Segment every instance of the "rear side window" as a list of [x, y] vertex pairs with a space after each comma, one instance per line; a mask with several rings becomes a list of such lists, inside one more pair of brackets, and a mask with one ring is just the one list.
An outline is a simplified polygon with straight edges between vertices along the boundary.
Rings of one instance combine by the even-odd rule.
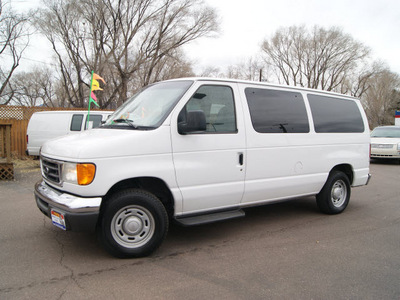
[[309, 125], [307, 113], [302, 95], [297, 92], [275, 90], [255, 88], [246, 88], [245, 93], [249, 107], [252, 123], [255, 130], [260, 133], [305, 133], [309, 132]]
[[[91, 128], [96, 128], [100, 126], [101, 125], [102, 117], [101, 115], [90, 115], [89, 117], [89, 123], [92, 122], [94, 122], [88, 126]], [[87, 120], [88, 118], [86, 118], [85, 127], [86, 130], [87, 128]]]
[[70, 130], [73, 131], [81, 131], [81, 127], [83, 118], [83, 115], [81, 114], [75, 114], [72, 116], [72, 120]]
[[308, 98], [310, 105], [314, 122], [315, 130], [318, 133], [351, 133], [364, 132], [364, 125], [362, 117], [356, 102], [349, 100], [332, 97], [309, 94]]

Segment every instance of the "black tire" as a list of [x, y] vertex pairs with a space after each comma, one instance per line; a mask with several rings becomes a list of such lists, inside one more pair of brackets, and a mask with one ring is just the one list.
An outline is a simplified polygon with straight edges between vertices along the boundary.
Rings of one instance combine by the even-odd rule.
[[348, 204], [349, 203], [351, 191], [349, 179], [346, 174], [340, 171], [333, 171], [329, 176], [324, 186], [320, 192], [316, 197], [318, 207], [321, 212], [328, 214], [338, 214], [344, 211]]
[[158, 198], [152, 194], [145, 191], [134, 189], [128, 189], [114, 195], [107, 201], [102, 218], [99, 235], [104, 246], [107, 251], [114, 256], [121, 258], [127, 258], [147, 256], [157, 249], [165, 239], [168, 231], [169, 222], [167, 213], [164, 206]]

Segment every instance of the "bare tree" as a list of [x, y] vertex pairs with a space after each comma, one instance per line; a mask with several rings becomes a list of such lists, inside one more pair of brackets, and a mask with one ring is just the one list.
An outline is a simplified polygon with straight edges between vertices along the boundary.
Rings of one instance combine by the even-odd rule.
[[343, 94], [348, 94], [354, 97], [360, 98], [364, 95], [369, 88], [371, 83], [371, 79], [374, 75], [376, 73], [376, 69], [366, 64], [361, 67], [362, 68], [357, 68], [347, 75], [340, 86], [340, 90], [338, 89], [337, 91]]
[[229, 78], [245, 80], [258, 81], [265, 81], [266, 79], [267, 73], [265, 72], [263, 77], [263, 71], [266, 67], [262, 65], [261, 59], [257, 57], [251, 57], [245, 61], [235, 65], [228, 66], [226, 70], [225, 77]]
[[221, 72], [220, 68], [219, 68], [215, 66], [207, 66], [201, 70], [200, 71], [197, 75], [197, 76], [204, 77], [218, 78], [225, 77], [227, 76], [222, 72]]
[[[331, 91], [339, 91], [350, 88], [348, 79], [353, 75], [355, 70], [367, 57], [370, 51], [367, 47], [356, 41], [349, 35], [343, 33], [340, 29], [333, 27], [327, 30], [323, 28], [315, 26], [311, 31], [307, 31], [306, 27], [293, 26], [288, 28], [281, 28], [274, 34], [272, 38], [264, 40], [262, 46], [262, 50], [265, 55], [266, 62], [274, 68], [279, 82], [287, 84]], [[363, 82], [360, 77], [360, 84]], [[361, 91], [356, 88], [358, 93]]]
[[82, 17], [82, 4], [77, 1], [68, 1], [63, 3], [62, 1], [46, 1], [47, 9], [40, 10], [35, 23], [36, 27], [45, 35], [50, 42], [55, 55], [58, 67], [58, 79], [62, 82], [63, 94], [69, 105], [79, 107], [83, 107], [85, 103], [84, 101], [88, 94], [87, 88], [88, 84], [88, 77], [91, 72], [89, 64], [94, 60], [98, 59], [98, 51], [92, 50], [92, 41], [87, 36], [87, 25]]
[[8, 104], [12, 99], [14, 95], [12, 91], [9, 88], [9, 82], [20, 63], [21, 58], [24, 51], [28, 45], [30, 33], [28, 29], [28, 17], [21, 14], [17, 14], [11, 10], [9, 2], [4, 2], [0, 0], [0, 77], [0, 104]]
[[70, 0], [66, 1], [58, 0], [48, 0], [47, 8], [42, 10], [36, 22], [38, 29], [42, 31], [50, 42], [58, 60], [58, 69], [59, 75], [63, 82], [66, 97], [71, 105], [82, 107], [87, 99], [89, 78], [90, 71], [94, 70], [106, 79], [107, 87], [103, 93], [99, 93], [99, 103], [101, 107], [105, 107], [117, 101], [121, 103], [139, 87], [161, 79], [168, 78], [167, 69], [172, 75], [184, 65], [188, 65], [178, 50], [184, 45], [194, 40], [212, 33], [217, 29], [217, 19], [214, 10], [204, 5], [203, 0], [139, 0], [135, 1], [125, 0]]
[[[181, 49], [177, 49], [172, 51], [168, 56], [165, 56], [158, 61], [158, 63], [153, 66], [149, 66], [145, 63], [138, 73], [138, 78], [140, 78], [140, 82], [135, 85], [143, 87], [149, 83], [149, 71], [151, 68], [151, 73], [150, 77], [152, 82], [169, 79], [183, 77], [187, 77], [194, 76], [194, 74], [191, 67], [191, 63], [185, 59], [184, 53], [182, 53]], [[148, 63], [153, 64], [153, 61]]]
[[369, 120], [370, 127], [373, 128], [380, 125], [389, 125], [394, 123], [394, 112], [400, 105], [400, 78], [398, 74], [392, 72], [386, 67], [381, 64], [375, 64], [374, 67], [375, 72], [371, 77], [369, 81], [369, 88], [363, 96], [362, 98], [362, 102]]
[[25, 106], [37, 106], [39, 105], [51, 107], [58, 107], [56, 91], [56, 82], [53, 80], [54, 74], [51, 69], [45, 68], [35, 68], [31, 71], [18, 73], [9, 81], [9, 90], [12, 91], [13, 97], [12, 101], [9, 103]]

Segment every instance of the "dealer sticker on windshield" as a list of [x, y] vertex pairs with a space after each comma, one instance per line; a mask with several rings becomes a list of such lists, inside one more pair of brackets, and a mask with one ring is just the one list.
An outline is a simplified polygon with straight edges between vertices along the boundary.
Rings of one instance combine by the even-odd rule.
[[57, 212], [53, 210], [51, 210], [51, 217], [53, 225], [54, 225], [64, 230], [66, 230], [66, 227], [64, 214]]

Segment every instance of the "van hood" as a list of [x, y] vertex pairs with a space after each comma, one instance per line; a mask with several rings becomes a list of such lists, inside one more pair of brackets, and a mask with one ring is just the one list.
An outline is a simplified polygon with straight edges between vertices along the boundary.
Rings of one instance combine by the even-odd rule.
[[66, 160], [87, 160], [99, 158], [106, 158], [127, 156], [171, 153], [170, 132], [170, 126], [162, 126], [154, 130], [115, 129], [93, 129], [82, 133], [63, 136], [44, 143], [41, 150], [41, 155], [55, 159]]

